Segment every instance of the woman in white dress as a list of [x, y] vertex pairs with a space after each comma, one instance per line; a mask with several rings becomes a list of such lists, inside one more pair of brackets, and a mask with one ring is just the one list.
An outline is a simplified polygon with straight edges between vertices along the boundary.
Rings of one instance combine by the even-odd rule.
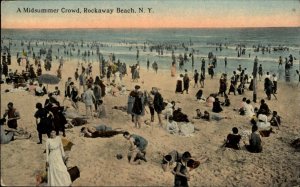
[[56, 132], [52, 131], [50, 136], [51, 137], [47, 139], [46, 144], [46, 157], [47, 161], [46, 163], [48, 171], [48, 186], [69, 186], [72, 184], [70, 176], [67, 170], [67, 168], [64, 162], [65, 156], [65, 155], [62, 142], [60, 137], [56, 136]]

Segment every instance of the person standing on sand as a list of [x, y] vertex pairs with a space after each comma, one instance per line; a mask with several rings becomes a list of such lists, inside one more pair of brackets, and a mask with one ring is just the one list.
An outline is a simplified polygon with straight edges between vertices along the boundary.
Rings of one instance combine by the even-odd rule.
[[85, 67], [84, 69], [83, 67], [82, 72], [79, 77], [79, 89], [80, 91], [82, 86], [83, 88], [83, 92], [87, 91], [86, 90], [86, 80], [85, 71]]
[[150, 62], [148, 58], [147, 59], [147, 71], [149, 71]]
[[203, 72], [201, 72], [200, 77], [200, 82], [201, 88], [205, 88], [204, 87], [205, 73]]
[[175, 77], [176, 75], [176, 63], [174, 62], [172, 62], [171, 73], [171, 77]]
[[273, 83], [273, 93], [276, 94], [277, 94], [277, 79], [278, 81], [276, 74], [274, 73], [272, 77]]
[[183, 78], [184, 90], [183, 88], [182, 94], [185, 90], [188, 95], [188, 92], [190, 80], [187, 73], [186, 73], [184, 77]]
[[76, 68], [76, 70], [74, 74], [74, 77], [76, 81], [77, 81], [79, 77], [78, 68]]
[[90, 85], [88, 85], [88, 89], [84, 92], [83, 96], [83, 100], [86, 106], [86, 116], [88, 117], [89, 112], [93, 120], [93, 109], [94, 101], [96, 101], [95, 97], [92, 90], [91, 89], [92, 86]]
[[3, 118], [7, 118], [5, 117], [8, 116], [7, 124], [9, 128], [16, 129], [17, 129], [18, 126], [17, 121], [18, 120], [20, 119], [20, 113], [13, 107], [13, 103], [11, 102], [9, 102], [7, 106], [8, 108], [5, 112], [3, 116]]
[[152, 88], [152, 92], [154, 95], [154, 99], [153, 104], [154, 102], [154, 108], [158, 115], [159, 124], [162, 128], [162, 124], [161, 113], [164, 108], [163, 98], [159, 92], [158, 93], [158, 88], [154, 87]]
[[68, 98], [71, 98], [71, 88], [70, 83], [72, 82], [72, 78], [70, 77], [68, 77], [68, 79], [65, 83], [65, 96], [63, 102]]
[[297, 88], [300, 82], [300, 74], [298, 70], [296, 70], [296, 74], [298, 75], [298, 79]]
[[[48, 138], [50, 138], [51, 126], [51, 120], [49, 120], [48, 115], [49, 111], [43, 108], [41, 103], [37, 103], [36, 106], [37, 111], [36, 112], [34, 116], [36, 118], [36, 122], [38, 134], [39, 140], [38, 144], [42, 144], [42, 134], [47, 134]], [[40, 119], [39, 121], [37, 120]]]
[[154, 61], [152, 65], [152, 67], [156, 73], [157, 74], [158, 69], [158, 65], [156, 61]]
[[263, 75], [263, 69], [261, 64], [260, 63], [258, 72], [259, 76], [259, 77], [260, 82]]
[[70, 175], [64, 162], [65, 162], [66, 159], [62, 142], [61, 138], [58, 136], [56, 136], [55, 131], [52, 131], [48, 140], [47, 138], [46, 145], [46, 165], [48, 173], [48, 178], [47, 176], [48, 182], [48, 186], [71, 186], [72, 182], [71, 181]]
[[71, 98], [70, 96], [72, 105], [78, 113], [79, 110], [79, 106], [78, 104], [79, 98], [79, 92], [77, 88], [76, 87], [73, 82], [70, 83], [71, 89]]
[[197, 84], [197, 89], [198, 87], [199, 73], [198, 74], [197, 70], [195, 70], [194, 75], [194, 89]]
[[137, 128], [141, 128], [141, 124], [140, 119], [143, 114], [144, 116], [144, 99], [143, 92], [139, 91], [140, 86], [137, 85], [135, 88], [135, 92], [132, 95], [133, 98], [134, 96], [134, 102], [132, 108], [132, 114], [134, 115], [134, 119], [135, 127]]

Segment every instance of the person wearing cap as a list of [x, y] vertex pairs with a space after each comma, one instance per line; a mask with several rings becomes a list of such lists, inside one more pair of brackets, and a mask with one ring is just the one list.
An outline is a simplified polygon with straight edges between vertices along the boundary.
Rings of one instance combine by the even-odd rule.
[[158, 115], [159, 125], [162, 126], [162, 122], [161, 115], [162, 111], [164, 108], [163, 98], [156, 87], [154, 87], [152, 88], [152, 92], [154, 95], [154, 99], [153, 104], [154, 102], [154, 108]]
[[3, 116], [3, 118], [6, 118], [7, 115], [8, 118], [7, 123], [8, 127], [13, 129], [17, 129], [18, 126], [17, 121], [18, 120], [20, 119], [20, 113], [13, 107], [13, 103], [11, 102], [9, 102], [7, 106], [8, 108], [5, 112]]
[[241, 135], [238, 134], [238, 128], [234, 127], [233, 126], [232, 131], [234, 133], [228, 134], [228, 135], [224, 145], [225, 147], [234, 149], [239, 150], [240, 148], [240, 147], [239, 143], [241, 139]]

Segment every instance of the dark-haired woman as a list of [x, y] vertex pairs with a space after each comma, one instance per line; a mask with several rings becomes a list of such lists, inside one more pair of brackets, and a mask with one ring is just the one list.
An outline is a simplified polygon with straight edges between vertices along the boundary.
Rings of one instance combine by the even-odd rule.
[[41, 103], [37, 103], [36, 106], [37, 110], [34, 116], [36, 118], [36, 122], [38, 134], [39, 140], [38, 144], [42, 144], [42, 134], [47, 134], [48, 138], [50, 138], [50, 133], [52, 129], [51, 123], [52, 121], [48, 115], [49, 111], [43, 108]]

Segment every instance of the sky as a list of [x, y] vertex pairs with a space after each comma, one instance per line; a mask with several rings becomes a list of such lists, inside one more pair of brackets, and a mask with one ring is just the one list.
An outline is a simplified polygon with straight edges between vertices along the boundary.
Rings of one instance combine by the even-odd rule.
[[[300, 0], [171, 0], [161, 0], [163, 1], [145, 0], [103, 0], [97, 1], [92, 1], [1, 1], [1, 28], [20, 28], [24, 29], [41, 28], [143, 28], [220, 28], [243, 27], [300, 27]], [[58, 9], [58, 13], [28, 13], [24, 12], [24, 8], [47, 9]], [[109, 9], [113, 9], [113, 14], [101, 13], [83, 13], [84, 8]], [[145, 13], [116, 13], [116, 8], [127, 9], [133, 8], [137, 12], [139, 8], [144, 8]], [[80, 9], [81, 13], [62, 13], [61, 8], [72, 9]], [[149, 14], [147, 8], [152, 8], [152, 12]], [[22, 12], [17, 12], [19, 7]]]

